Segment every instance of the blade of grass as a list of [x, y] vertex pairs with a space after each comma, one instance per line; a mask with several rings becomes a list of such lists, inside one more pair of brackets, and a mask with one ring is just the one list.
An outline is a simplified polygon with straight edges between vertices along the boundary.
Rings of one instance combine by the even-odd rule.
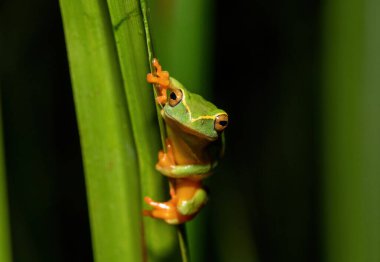
[[[149, 65], [150, 73], [154, 74], [155, 72], [152, 62], [156, 57], [154, 51], [151, 35], [150, 31], [149, 20], [149, 10], [146, 1], [142, 0], [140, 0], [140, 6], [143, 18], [143, 21], [145, 33], [146, 45], [148, 56], [148, 61]], [[156, 109], [159, 126], [160, 133], [162, 150], [166, 153], [167, 149], [165, 139], [166, 141], [166, 132], [163, 118], [161, 116], [161, 108], [156, 102]], [[152, 85], [155, 99], [157, 98], [157, 93], [156, 89], [154, 85]]]
[[6, 181], [5, 172], [5, 164], [3, 142], [2, 122], [2, 118], [1, 103], [0, 106], [0, 261], [5, 262], [11, 262], [11, 250], [9, 226], [8, 209], [8, 202]]
[[[148, 195], [155, 199], [160, 199], [164, 200], [164, 189], [167, 181], [155, 170], [155, 166], [157, 159], [157, 154], [161, 146], [159, 136], [160, 132], [157, 126], [155, 103], [151, 86], [146, 81], [146, 75], [149, 70], [149, 63], [148, 54], [146, 48], [146, 40], [144, 29], [143, 18], [138, 0], [122, 1], [124, 0], [107, 0], [111, 18], [113, 25], [121, 71], [130, 114], [134, 137], [137, 147], [138, 161], [140, 170], [141, 178], [142, 197]], [[149, 259], [155, 261], [160, 258], [163, 259], [175, 251], [177, 247], [174, 228], [160, 221], [149, 218], [144, 219], [144, 220], [145, 239], [147, 244]]]
[[143, 261], [140, 197], [137, 160], [127, 107], [123, 90], [123, 84], [112, 32], [113, 28], [111, 24], [105, 1], [61, 0], [60, 2], [68, 51], [73, 88], [80, 133], [86, 180], [95, 261]]
[[186, 233], [186, 229], [184, 224], [182, 224], [177, 226], [177, 234], [178, 236], [181, 253], [182, 262], [186, 262], [190, 261], [188, 249], [188, 243]]

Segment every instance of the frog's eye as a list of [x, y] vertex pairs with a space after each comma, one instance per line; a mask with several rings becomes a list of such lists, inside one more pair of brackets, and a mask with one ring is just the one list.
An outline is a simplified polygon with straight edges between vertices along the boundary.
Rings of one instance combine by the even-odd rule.
[[175, 89], [170, 93], [169, 98], [169, 105], [172, 107], [176, 106], [182, 99], [183, 95], [181, 90], [179, 89]]
[[228, 118], [227, 114], [221, 114], [217, 116], [216, 116], [215, 120], [214, 127], [217, 132], [222, 132], [228, 125]]

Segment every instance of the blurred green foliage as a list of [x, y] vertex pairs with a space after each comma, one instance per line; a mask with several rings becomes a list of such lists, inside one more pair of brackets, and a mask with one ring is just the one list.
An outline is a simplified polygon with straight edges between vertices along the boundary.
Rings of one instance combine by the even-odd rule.
[[[380, 256], [379, 202], [380, 112], [379, 94], [380, 78], [380, 39], [379, 2], [374, 0], [324, 1], [250, 1], [235, 5], [227, 1], [219, 1], [201, 6], [197, 0], [193, 7], [202, 18], [192, 15], [184, 6], [190, 2], [182, 0], [151, 1], [155, 48], [161, 62], [170, 72], [190, 89], [203, 94], [229, 113], [231, 122], [226, 132], [227, 151], [215, 175], [208, 180], [211, 200], [195, 223], [203, 222], [194, 240], [196, 261], [378, 261]], [[5, 151], [13, 256], [17, 261], [92, 261], [92, 254], [80, 150], [58, 3], [44, 0], [29, 1], [9, 0], [0, 4], [0, 30], [1, 80]]]
[[350, 0], [329, 2], [324, 6], [323, 40], [323, 73], [322, 77], [323, 89], [322, 105], [323, 123], [322, 147], [323, 153], [323, 204], [325, 233], [324, 238], [325, 254], [326, 261], [345, 261], [349, 262], [364, 261], [380, 261], [380, 192], [379, 188], [380, 182], [380, 52], [380, 21], [379, 17], [380, 7], [380, 2], [371, 0], [361, 1]]

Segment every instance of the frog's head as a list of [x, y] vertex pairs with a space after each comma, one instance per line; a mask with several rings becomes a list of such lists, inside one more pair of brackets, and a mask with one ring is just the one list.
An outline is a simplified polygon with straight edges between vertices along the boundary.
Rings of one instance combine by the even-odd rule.
[[171, 77], [171, 87], [169, 90], [168, 101], [163, 109], [163, 113], [168, 125], [178, 125], [183, 131], [210, 140], [216, 140], [228, 125], [228, 114], [223, 110], [219, 109], [213, 104], [207, 101], [199, 95], [191, 93], [184, 88], [178, 81]]

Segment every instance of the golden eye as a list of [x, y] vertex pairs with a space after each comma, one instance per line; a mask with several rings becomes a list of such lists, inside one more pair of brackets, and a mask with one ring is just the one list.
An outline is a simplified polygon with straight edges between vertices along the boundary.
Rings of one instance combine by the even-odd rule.
[[176, 106], [182, 99], [183, 95], [181, 90], [179, 89], [172, 89], [174, 90], [170, 93], [169, 98], [169, 105], [172, 107]]
[[228, 115], [226, 114], [221, 114], [217, 116], [216, 116], [215, 120], [214, 127], [217, 132], [222, 132], [228, 125]]

